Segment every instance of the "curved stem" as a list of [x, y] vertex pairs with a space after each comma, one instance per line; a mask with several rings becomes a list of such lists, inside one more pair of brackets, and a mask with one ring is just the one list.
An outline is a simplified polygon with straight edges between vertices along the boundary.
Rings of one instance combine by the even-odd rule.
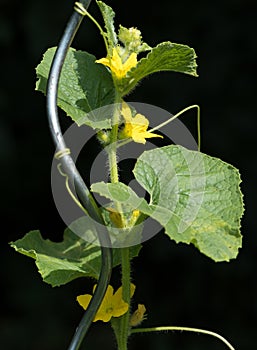
[[[79, 173], [70, 155], [66, 152], [67, 148], [60, 127], [57, 107], [58, 85], [63, 64], [69, 48], [82, 21], [83, 15], [78, 13], [75, 9], [70, 19], [56, 51], [51, 67], [48, 79], [47, 92], [47, 111], [50, 131], [58, 153], [62, 155], [59, 159], [63, 170], [68, 177], [70, 181], [73, 181], [80, 200], [83, 206], [91, 217], [100, 223], [104, 223], [102, 216], [94, 199]], [[69, 350], [78, 350], [85, 336], [104, 297], [110, 279], [112, 268], [112, 253], [111, 248], [106, 248], [111, 246], [110, 240], [107, 229], [105, 233], [98, 236], [101, 247], [102, 264], [97, 287], [89, 305], [79, 325], [69, 346]], [[81, 4], [86, 8], [90, 5], [91, 0], [81, 0]]]
[[217, 338], [223, 342], [230, 350], [235, 350], [235, 349], [225, 338], [218, 334], [214, 332], [206, 330], [195, 328], [186, 327], [172, 326], [165, 326], [161, 327], [143, 328], [132, 329], [130, 334], [152, 332], [172, 331], [183, 331], [190, 332], [199, 333], [211, 336]]
[[[127, 341], [129, 334], [130, 302], [130, 259], [129, 248], [121, 248], [121, 259], [122, 285], [123, 299], [129, 306], [128, 312], [119, 319], [118, 322], [113, 321], [113, 328], [114, 328], [119, 350], [127, 350]], [[118, 129], [119, 125], [120, 109], [121, 98], [117, 93], [115, 101], [112, 122], [112, 127], [110, 139], [110, 145], [108, 145], [107, 152], [108, 154], [111, 182], [116, 184], [119, 180], [118, 168], [117, 159], [117, 149]], [[125, 219], [122, 212], [122, 207], [121, 203], [117, 202], [116, 207], [121, 216], [121, 219], [123, 223], [123, 227], [125, 224]]]

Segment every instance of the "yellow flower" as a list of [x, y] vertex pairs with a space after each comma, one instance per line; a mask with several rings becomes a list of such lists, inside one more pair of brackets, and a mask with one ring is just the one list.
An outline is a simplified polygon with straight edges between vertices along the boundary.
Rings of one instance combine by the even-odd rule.
[[146, 310], [145, 306], [142, 304], [138, 304], [138, 308], [137, 309], [131, 316], [130, 321], [130, 325], [133, 327], [137, 326], [142, 323], [143, 320], [147, 318], [146, 317], [145, 314]]
[[[120, 228], [133, 227], [135, 224], [140, 215], [140, 211], [138, 210], [133, 210], [129, 220], [130, 221], [126, 220], [126, 218], [122, 217], [121, 213], [112, 208], [108, 207], [109, 208], [105, 208], [108, 210], [110, 219], [115, 226], [115, 227]], [[125, 223], [124, 221], [125, 220]]]
[[122, 108], [121, 113], [125, 120], [125, 124], [124, 128], [121, 132], [120, 135], [121, 138], [132, 138], [134, 142], [146, 144], [146, 138], [163, 137], [160, 135], [156, 134], [146, 131], [148, 127], [149, 123], [148, 119], [144, 116], [141, 114], [136, 114], [134, 118], [128, 105], [124, 102], [122, 104]]
[[96, 59], [96, 63], [100, 63], [110, 68], [112, 73], [114, 74], [117, 79], [121, 79], [125, 77], [128, 72], [134, 67], [137, 65], [137, 54], [134, 52], [129, 56], [127, 60], [123, 63], [121, 58], [118, 53], [117, 48], [113, 48], [113, 50], [111, 58], [109, 57], [104, 58], [97, 60]]
[[[106, 293], [93, 321], [94, 322], [100, 320], [104, 322], [109, 322], [112, 317], [119, 317], [125, 314], [128, 310], [128, 305], [122, 298], [122, 287], [120, 287], [114, 294], [114, 290], [112, 286], [108, 285]], [[81, 295], [77, 297], [78, 303], [86, 310], [93, 295], [85, 294], [86, 295]], [[131, 283], [130, 291], [131, 293], [131, 297], [133, 296], [135, 289], [135, 285]], [[92, 292], [94, 292], [96, 285], [95, 285]]]
[[133, 210], [132, 215], [130, 219], [129, 226], [133, 227], [137, 221], [140, 215], [140, 211], [136, 209], [137, 210]]

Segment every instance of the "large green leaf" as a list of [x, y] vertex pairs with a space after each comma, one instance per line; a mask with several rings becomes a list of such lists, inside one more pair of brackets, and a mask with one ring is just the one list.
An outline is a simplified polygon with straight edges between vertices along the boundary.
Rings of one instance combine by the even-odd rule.
[[[87, 242], [76, 235], [69, 229], [66, 229], [64, 233], [64, 237], [62, 242], [58, 243], [43, 239], [39, 231], [32, 231], [26, 234], [23, 238], [9, 244], [20, 253], [32, 258], [35, 260], [38, 270], [45, 282], [51, 284], [53, 287], [65, 284], [79, 277], [91, 277], [98, 279], [101, 267], [101, 252], [100, 247]], [[113, 249], [113, 266], [120, 265], [121, 261], [120, 249]], [[131, 258], [137, 256], [140, 249], [140, 245], [138, 245], [130, 248], [130, 254]]]
[[108, 42], [109, 46], [109, 49], [111, 49], [117, 45], [118, 41], [114, 26], [114, 20], [115, 14], [111, 7], [107, 5], [103, 2], [101, 1], [97, 1], [97, 3], [99, 7], [102, 14], [104, 20], [107, 37]]
[[102, 182], [92, 185], [92, 190], [112, 200], [130, 205], [132, 209], [138, 209], [143, 213], [150, 216], [163, 225], [165, 232], [169, 237], [177, 242], [192, 243], [204, 254], [216, 261], [228, 261], [236, 257], [241, 246], [240, 222], [243, 212], [243, 205], [242, 196], [239, 186], [241, 181], [238, 170], [232, 166], [220, 160], [196, 151], [190, 151], [180, 146], [173, 145], [144, 152], [139, 158], [134, 169], [135, 178], [150, 195], [150, 202], [138, 197], [135, 192], [124, 184], [106, 184]]
[[153, 73], [163, 71], [171, 71], [183, 73], [188, 74], [193, 76], [197, 76], [196, 69], [197, 66], [196, 61], [196, 55], [194, 49], [186, 45], [179, 44], [168, 42], [163, 42], [152, 49], [145, 58], [143, 58], [138, 62], [137, 66], [127, 73], [127, 76], [121, 82], [121, 90], [123, 86], [127, 87], [122, 91], [123, 96], [124, 95], [131, 91], [137, 84], [141, 80], [145, 77]]
[[[85, 52], [75, 50], [71, 48], [68, 52], [62, 69], [58, 92], [58, 106], [64, 110], [79, 126], [85, 124], [92, 127], [101, 129], [110, 127], [111, 123], [111, 114], [108, 118], [105, 113], [90, 112], [96, 109], [114, 103], [115, 92], [111, 75], [102, 65], [95, 63], [96, 58], [92, 55]], [[36, 90], [46, 93], [47, 80], [50, 68], [56, 48], [50, 48], [45, 53], [41, 62], [36, 68], [36, 72], [38, 80], [36, 86]]]

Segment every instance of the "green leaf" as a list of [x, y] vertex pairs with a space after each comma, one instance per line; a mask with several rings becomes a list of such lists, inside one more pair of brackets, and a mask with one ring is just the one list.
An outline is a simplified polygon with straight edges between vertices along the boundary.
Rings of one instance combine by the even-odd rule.
[[[109, 128], [111, 124], [111, 116], [107, 116], [106, 113], [97, 113], [97, 111], [91, 112], [97, 108], [111, 104], [114, 102], [115, 91], [111, 75], [102, 65], [95, 63], [96, 57], [87, 53], [70, 48], [68, 52], [62, 69], [58, 92], [58, 106], [64, 110], [79, 126], [85, 124], [95, 129]], [[38, 80], [36, 84], [36, 90], [46, 93], [47, 80], [50, 68], [56, 48], [50, 48], [45, 53], [41, 62], [36, 69], [36, 72]]]
[[137, 84], [141, 80], [145, 77], [153, 73], [164, 71], [171, 71], [183, 73], [188, 74], [193, 76], [197, 76], [196, 67], [197, 67], [196, 60], [196, 55], [194, 49], [186, 45], [172, 43], [170, 42], [163, 42], [152, 49], [145, 58], [142, 58], [138, 63], [136, 67], [132, 69], [127, 74], [126, 78], [123, 79], [121, 83], [121, 88], [125, 86], [125, 90], [121, 91], [124, 96], [133, 89]]
[[[31, 258], [35, 259], [36, 265], [40, 274], [45, 282], [51, 284], [53, 287], [65, 284], [79, 277], [91, 277], [98, 279], [101, 267], [101, 251], [100, 247], [87, 242], [76, 235], [69, 229], [66, 229], [64, 233], [64, 237], [62, 242], [58, 243], [43, 239], [39, 231], [32, 231], [26, 234], [23, 238], [9, 244], [16, 250], [16, 251]], [[113, 266], [120, 265], [121, 261], [120, 249], [113, 249]], [[131, 259], [132, 258], [138, 255], [141, 246], [138, 245], [130, 248]]]
[[138, 209], [143, 213], [151, 217], [163, 225], [166, 234], [177, 243], [181, 242], [195, 245], [201, 252], [215, 261], [228, 261], [236, 257], [241, 246], [240, 222], [243, 212], [243, 205], [242, 196], [239, 186], [241, 181], [238, 170], [219, 159], [194, 151], [190, 151], [180, 146], [173, 145], [144, 152], [139, 158], [134, 169], [135, 178], [150, 195], [149, 205], [143, 198], [139, 198], [134, 191], [122, 183], [114, 184], [106, 184], [102, 182], [92, 185], [92, 190], [112, 200], [130, 205], [132, 209]]
[[103, 2], [101, 1], [97, 1], [97, 3], [99, 7], [103, 17], [105, 25], [108, 43], [109, 45], [109, 50], [110, 48], [112, 53], [112, 48], [116, 46], [118, 43], [118, 41], [114, 26], [114, 20], [115, 14], [112, 8], [108, 6]]

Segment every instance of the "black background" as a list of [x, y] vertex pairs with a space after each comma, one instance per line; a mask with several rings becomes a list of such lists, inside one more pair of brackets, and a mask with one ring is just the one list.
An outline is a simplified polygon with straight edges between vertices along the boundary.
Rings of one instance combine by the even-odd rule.
[[[239, 168], [243, 179], [242, 189], [245, 195], [246, 211], [242, 224], [243, 246], [237, 259], [228, 263], [215, 263], [203, 256], [191, 246], [177, 245], [161, 234], [144, 244], [140, 257], [133, 261], [133, 278], [137, 288], [135, 300], [146, 305], [148, 316], [145, 326], [162, 325], [180, 325], [210, 329], [219, 332], [228, 337], [237, 349], [248, 350], [255, 348], [257, 323], [256, 239], [255, 225], [256, 129], [256, 60], [257, 49], [256, 32], [257, 12], [255, 1], [247, 0], [187, 1], [175, 1], [161, 0], [157, 3], [144, 0], [117, 1], [113, 0], [106, 2], [116, 10], [116, 23], [126, 26], [138, 26], [142, 31], [144, 40], [152, 46], [164, 40], [187, 44], [195, 49], [198, 56], [198, 78], [171, 73], [163, 73], [147, 78], [128, 99], [157, 105], [174, 113], [189, 105], [197, 103], [201, 106], [202, 120], [202, 152], [221, 158]], [[72, 9], [72, 1], [17, 1], [1, 0], [0, 15], [1, 78], [0, 93], [1, 126], [0, 133], [1, 195], [1, 295], [0, 338], [1, 348], [8, 350], [59, 350], [67, 348], [75, 328], [83, 313], [75, 301], [76, 295], [90, 291], [92, 281], [80, 279], [60, 288], [53, 288], [42, 282], [33, 261], [14, 252], [6, 243], [20, 238], [31, 229], [40, 229], [44, 237], [60, 241], [64, 226], [54, 205], [51, 194], [50, 167], [54, 150], [48, 129], [45, 110], [45, 99], [42, 94], [34, 92], [36, 66], [47, 48], [57, 44]], [[207, 349], [212, 350], [225, 349], [224, 345], [211, 338], [183, 333], [173, 333], [160, 335], [138, 335], [130, 340], [130, 349]], [[82, 25], [73, 46], [88, 51], [99, 57], [105, 56], [103, 42], [94, 26], [88, 20]], [[82, 349], [114, 349], [113, 337], [108, 327], [99, 323], [93, 325]], [[183, 122], [195, 133], [195, 116], [183, 116]], [[91, 12], [98, 15], [96, 5], [92, 3]]]

